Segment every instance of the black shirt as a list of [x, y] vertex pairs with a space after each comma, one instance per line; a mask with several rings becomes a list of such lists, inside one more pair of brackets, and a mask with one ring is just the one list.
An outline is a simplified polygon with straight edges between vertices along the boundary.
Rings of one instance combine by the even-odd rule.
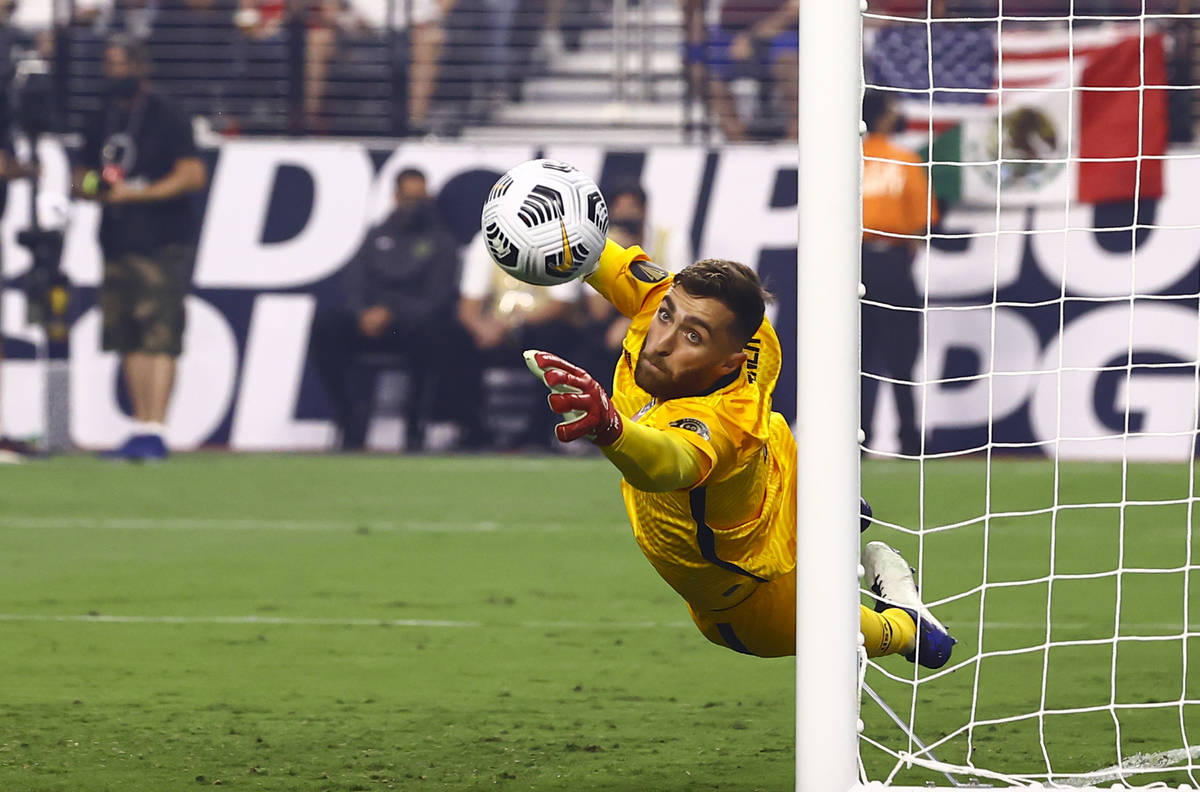
[[[170, 173], [179, 159], [199, 156], [189, 122], [165, 97], [150, 91], [137, 97], [128, 109], [118, 108], [113, 102], [93, 116], [86, 130], [81, 162], [85, 167], [98, 170], [114, 165], [123, 170], [125, 181], [144, 184], [154, 183]], [[166, 244], [194, 244], [198, 226], [193, 196], [185, 195], [164, 201], [104, 206], [100, 230], [100, 246], [106, 258], [133, 252], [146, 254]]]
[[454, 316], [457, 303], [459, 275], [459, 259], [457, 245], [449, 230], [440, 222], [431, 202], [414, 210], [398, 210], [369, 231], [359, 250], [343, 270], [342, 285], [348, 308], [355, 314], [373, 305], [384, 305], [392, 312], [394, 325], [412, 331], [428, 331], [431, 326], [447, 322]]

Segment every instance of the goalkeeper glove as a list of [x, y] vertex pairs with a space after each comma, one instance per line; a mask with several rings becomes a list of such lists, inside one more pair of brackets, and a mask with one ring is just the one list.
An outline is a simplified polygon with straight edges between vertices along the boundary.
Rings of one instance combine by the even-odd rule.
[[619, 438], [623, 429], [622, 419], [605, 390], [588, 372], [553, 354], [537, 350], [524, 351], [525, 364], [551, 391], [548, 400], [551, 409], [566, 419], [554, 428], [559, 442], [571, 442], [584, 436], [599, 446], [609, 446]]

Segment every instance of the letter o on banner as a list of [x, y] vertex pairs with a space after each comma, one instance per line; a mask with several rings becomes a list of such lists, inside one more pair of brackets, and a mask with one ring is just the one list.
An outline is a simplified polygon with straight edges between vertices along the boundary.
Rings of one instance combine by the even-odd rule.
[[[1136, 256], [1129, 252], [1113, 253], [1101, 248], [1096, 234], [1105, 229], [1093, 229], [1093, 207], [1075, 206], [1064, 217], [1071, 231], [1063, 231], [1064, 215], [1062, 208], [1039, 207], [1034, 215], [1034, 229], [1043, 232], [1033, 234], [1030, 241], [1037, 264], [1051, 284], [1059, 285], [1065, 277], [1067, 293], [1090, 296], [1118, 296], [1154, 294], [1176, 283], [1194, 269], [1200, 257], [1200, 229], [1195, 226], [1195, 198], [1187, 189], [1169, 190], [1159, 203], [1154, 227], [1137, 249]], [[1189, 158], [1167, 161], [1166, 174], [1171, 185], [1195, 184], [1200, 177], [1200, 162]]]
[[[167, 416], [167, 443], [174, 449], [190, 449], [201, 445], [218, 427], [227, 415], [233, 397], [239, 359], [236, 339], [224, 316], [206, 301], [194, 295], [186, 299], [186, 327], [183, 343], [183, 355], [179, 358], [175, 384]], [[124, 441], [133, 427], [133, 420], [121, 410], [117, 400], [118, 378], [120, 371], [118, 354], [100, 351], [101, 316], [98, 308], [92, 308], [79, 318], [71, 332], [71, 359], [70, 384], [72, 441], [80, 447], [94, 449], [112, 447]]]
[[[1045, 347], [1030, 407], [1031, 427], [1035, 440], [1046, 442], [1045, 453], [1053, 456], [1055, 440], [1062, 459], [1114, 459], [1185, 460], [1191, 456], [1194, 442], [1195, 369], [1198, 323], [1195, 309], [1143, 302], [1133, 307], [1132, 323], [1128, 303], [1111, 304], [1091, 311], [1069, 323], [1059, 337]], [[1096, 394], [1103, 367], [1118, 366], [1112, 373], [1120, 378], [1111, 409], [1121, 416], [1126, 409], [1139, 415], [1140, 431], [1123, 438], [1124, 426], [1107, 425], [1097, 413]], [[1135, 356], [1146, 354], [1162, 355], [1181, 362], [1181, 366], [1153, 369], [1136, 366], [1127, 380], [1123, 368], [1131, 341]]]

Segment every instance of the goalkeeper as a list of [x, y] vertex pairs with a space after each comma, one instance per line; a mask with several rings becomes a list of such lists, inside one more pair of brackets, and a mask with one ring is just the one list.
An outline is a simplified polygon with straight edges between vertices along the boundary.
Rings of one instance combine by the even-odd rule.
[[[591, 374], [549, 352], [527, 351], [526, 364], [551, 390], [549, 405], [566, 419], [555, 428], [561, 443], [585, 438], [596, 444], [623, 475], [621, 490], [635, 538], [651, 564], [687, 603], [695, 624], [711, 642], [762, 658], [795, 653], [796, 445], [785, 419], [770, 409], [781, 362], [779, 339], [763, 313], [767, 295], [755, 273], [743, 265], [715, 258], [699, 261], [672, 277], [636, 247], [625, 249], [610, 240], [587, 282], [632, 321], [616, 368], [612, 398]], [[930, 667], [940, 667], [948, 660], [953, 640], [920, 602], [908, 564], [882, 542], [871, 542], [863, 556], [868, 578], [883, 601], [875, 611], [861, 607], [861, 627], [869, 656], [901, 653]]]

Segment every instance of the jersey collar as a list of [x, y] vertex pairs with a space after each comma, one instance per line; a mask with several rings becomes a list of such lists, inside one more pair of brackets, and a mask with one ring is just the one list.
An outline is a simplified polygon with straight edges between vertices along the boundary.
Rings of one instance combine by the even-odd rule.
[[727, 387], [737, 381], [742, 373], [742, 368], [740, 365], [736, 370], [716, 381], [710, 388], [694, 395], [698, 397], [702, 397], [710, 395]]

